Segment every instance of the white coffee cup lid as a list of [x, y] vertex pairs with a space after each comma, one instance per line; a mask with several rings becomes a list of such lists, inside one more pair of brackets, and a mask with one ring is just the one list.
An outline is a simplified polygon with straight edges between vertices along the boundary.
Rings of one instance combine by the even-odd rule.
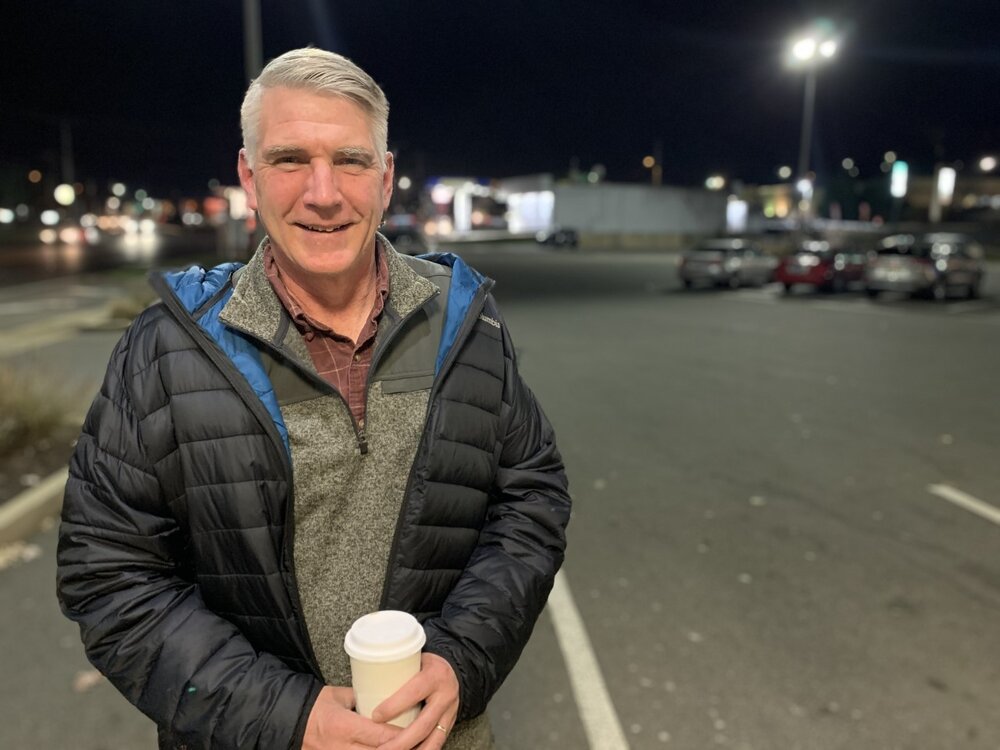
[[385, 610], [364, 615], [355, 621], [345, 637], [344, 648], [350, 657], [361, 661], [374, 662], [388, 662], [395, 661], [420, 651], [426, 640], [425, 632], [417, 619], [408, 613], [394, 610]]

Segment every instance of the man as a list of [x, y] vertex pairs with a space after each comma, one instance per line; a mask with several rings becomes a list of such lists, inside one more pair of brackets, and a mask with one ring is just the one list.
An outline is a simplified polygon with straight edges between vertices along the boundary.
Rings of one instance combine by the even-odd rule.
[[[522, 651], [562, 561], [570, 501], [551, 427], [517, 372], [511, 340], [489, 292], [492, 284], [453, 255], [403, 258], [377, 232], [393, 186], [393, 159], [386, 149], [388, 104], [374, 80], [343, 56], [305, 48], [275, 58], [249, 88], [243, 106], [239, 178], [269, 235], [249, 263], [190, 270], [153, 279], [163, 300], [138, 317], [117, 346], [72, 460], [60, 534], [58, 587], [64, 613], [79, 623], [89, 658], [123, 694], [157, 723], [161, 748], [362, 748], [460, 750], [493, 746], [484, 709]], [[420, 618], [427, 636], [420, 673], [365, 719], [355, 713], [343, 637], [354, 618], [377, 609], [402, 609]], [[401, 730], [385, 722], [417, 704], [423, 706], [414, 724]]]

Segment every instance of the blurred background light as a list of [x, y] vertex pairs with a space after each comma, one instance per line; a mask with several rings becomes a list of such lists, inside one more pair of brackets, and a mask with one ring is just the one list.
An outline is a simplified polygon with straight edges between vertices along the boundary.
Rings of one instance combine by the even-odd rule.
[[898, 160], [893, 163], [891, 175], [890, 193], [895, 198], [901, 198], [905, 197], [907, 191], [908, 177], [908, 165], [906, 161]]
[[451, 187], [442, 183], [438, 183], [431, 189], [431, 199], [435, 204], [442, 205], [450, 203], [454, 196], [454, 188]]
[[403, 175], [398, 180], [398, 187], [402, 190], [407, 190], [411, 187], [412, 183], [410, 177]]
[[40, 220], [43, 225], [50, 226], [58, 225], [60, 218], [58, 211], [52, 210], [45, 210], [40, 215]]
[[15, 213], [11, 209], [5, 208], [0, 208], [0, 224], [8, 224], [12, 223], [15, 219]]
[[124, 196], [127, 190], [126, 186], [122, 182], [117, 182], [112, 185], [111, 190], [114, 196], [120, 198]]
[[59, 238], [63, 243], [70, 244], [80, 243], [82, 236], [82, 231], [77, 227], [71, 227], [67, 226], [62, 228], [59, 232]]
[[937, 195], [941, 205], [946, 206], [950, 205], [953, 197], [957, 174], [955, 169], [951, 167], [942, 167], [939, 169], [936, 189]]
[[992, 172], [997, 166], [997, 159], [993, 156], [984, 156], [979, 161], [979, 169], [984, 172]]
[[792, 169], [790, 166], [784, 165], [779, 167], [777, 171], [779, 178], [784, 179], [789, 179], [792, 174]]
[[54, 190], [54, 198], [57, 203], [63, 206], [69, 206], [73, 204], [76, 198], [76, 192], [73, 186], [64, 183], [57, 186]]
[[29, 182], [35, 184], [39, 183], [42, 179], [42, 174], [38, 169], [34, 169], [28, 172], [28, 178]]
[[842, 159], [842, 167], [846, 170], [850, 170], [856, 165], [853, 159], [849, 157]]

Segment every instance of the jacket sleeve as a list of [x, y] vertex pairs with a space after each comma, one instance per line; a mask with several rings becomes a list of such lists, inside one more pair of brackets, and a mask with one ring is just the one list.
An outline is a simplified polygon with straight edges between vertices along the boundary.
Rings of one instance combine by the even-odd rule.
[[425, 649], [446, 658], [456, 670], [460, 685], [460, 722], [480, 714], [516, 663], [545, 604], [564, 555], [571, 502], [565, 472], [552, 427], [535, 398], [518, 373], [508, 332], [503, 326], [505, 357], [504, 409], [502, 446], [489, 508], [477, 547], [445, 604], [441, 616], [425, 622], [428, 641]]
[[146, 449], [129, 386], [129, 351], [136, 333], [134, 325], [115, 349], [102, 387], [91, 407], [71, 462], [59, 534], [57, 583], [59, 601], [65, 615], [79, 624], [87, 656], [126, 698], [157, 723], [172, 747], [201, 748], [299, 748], [310, 709], [321, 686], [313, 676], [295, 672], [274, 656], [257, 652], [235, 626], [208, 609], [183, 567], [184, 534], [166, 502]]

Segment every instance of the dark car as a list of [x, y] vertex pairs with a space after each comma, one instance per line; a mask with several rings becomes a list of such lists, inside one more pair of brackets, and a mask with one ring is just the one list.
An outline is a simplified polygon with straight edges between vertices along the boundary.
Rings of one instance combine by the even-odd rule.
[[845, 247], [840, 248], [834, 247], [828, 240], [808, 240], [801, 243], [797, 251], [781, 259], [775, 273], [775, 280], [782, 284], [786, 293], [791, 291], [796, 285], [806, 285], [822, 291], [833, 292], [845, 291], [853, 284], [859, 284], [864, 282], [867, 258], [864, 253], [857, 249]]
[[579, 243], [579, 236], [575, 229], [555, 226], [537, 232], [535, 238], [539, 244], [561, 247], [576, 248]]
[[774, 258], [764, 254], [758, 245], [746, 240], [735, 238], [718, 238], [704, 241], [683, 253], [678, 266], [678, 276], [686, 289], [698, 285], [737, 288], [741, 286], [759, 286], [771, 282], [775, 264]]
[[926, 297], [941, 300], [957, 295], [970, 299], [976, 298], [979, 294], [985, 271], [982, 246], [967, 235], [948, 233], [932, 233], [920, 236], [904, 234], [893, 235], [882, 240], [869, 262], [866, 274], [866, 291], [873, 298], [884, 292], [900, 292], [916, 297]]
[[390, 222], [379, 230], [399, 253], [410, 255], [418, 255], [434, 251], [433, 244], [417, 225], [397, 224]]

